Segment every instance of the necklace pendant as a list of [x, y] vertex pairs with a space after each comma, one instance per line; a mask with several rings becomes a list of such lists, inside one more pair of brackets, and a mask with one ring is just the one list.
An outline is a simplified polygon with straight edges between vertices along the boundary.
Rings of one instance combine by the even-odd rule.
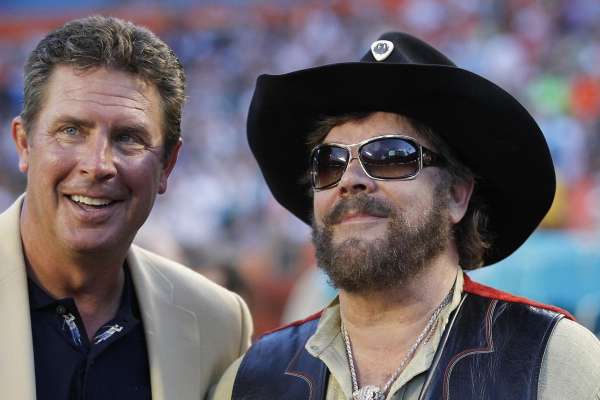
[[372, 385], [367, 385], [353, 392], [353, 400], [385, 400], [385, 396], [381, 391], [379, 387]]

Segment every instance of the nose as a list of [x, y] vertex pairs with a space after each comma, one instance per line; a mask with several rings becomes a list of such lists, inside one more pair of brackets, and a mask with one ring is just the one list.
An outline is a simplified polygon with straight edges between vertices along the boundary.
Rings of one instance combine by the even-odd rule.
[[366, 174], [357, 158], [353, 158], [349, 163], [338, 185], [338, 189], [342, 195], [347, 194], [355, 194], [363, 191], [370, 192], [374, 191], [376, 186], [376, 182], [368, 176]]
[[80, 170], [81, 174], [86, 175], [90, 178], [96, 181], [106, 181], [116, 176], [117, 170], [114, 163], [111, 142], [108, 135], [100, 134], [95, 135], [91, 135], [86, 143], [86, 148], [80, 160]]

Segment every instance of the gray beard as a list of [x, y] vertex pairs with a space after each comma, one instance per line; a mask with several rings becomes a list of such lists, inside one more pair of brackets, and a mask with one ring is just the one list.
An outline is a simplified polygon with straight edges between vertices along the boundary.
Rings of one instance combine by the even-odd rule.
[[[313, 220], [312, 240], [315, 246], [318, 264], [327, 274], [330, 282], [334, 287], [353, 293], [364, 293], [383, 290], [398, 286], [408, 281], [426, 268], [430, 261], [448, 247], [452, 232], [448, 216], [448, 207], [449, 185], [442, 183], [435, 190], [432, 206], [422, 219], [412, 226], [408, 224], [404, 215], [397, 213], [391, 205], [362, 193], [339, 202], [325, 219], [323, 225], [318, 227]], [[332, 224], [336, 223], [348, 209], [354, 209], [374, 215], [383, 216], [387, 215], [390, 220], [386, 235], [381, 239], [367, 241], [356, 238], [350, 238], [338, 244], [333, 244], [333, 231]]]

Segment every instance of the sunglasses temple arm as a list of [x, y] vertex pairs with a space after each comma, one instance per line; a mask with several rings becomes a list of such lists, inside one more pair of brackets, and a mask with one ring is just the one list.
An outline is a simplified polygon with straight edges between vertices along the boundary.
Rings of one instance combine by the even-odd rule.
[[445, 158], [438, 154], [422, 146], [423, 166], [444, 165], [445, 163]]

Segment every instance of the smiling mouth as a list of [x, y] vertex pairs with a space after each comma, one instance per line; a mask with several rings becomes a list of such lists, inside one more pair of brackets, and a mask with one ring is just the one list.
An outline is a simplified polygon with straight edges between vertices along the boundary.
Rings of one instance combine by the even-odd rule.
[[67, 196], [70, 200], [78, 205], [83, 206], [98, 208], [105, 208], [110, 206], [115, 203], [114, 201], [109, 199], [103, 198], [90, 197], [81, 195], [70, 195]]
[[340, 219], [339, 224], [352, 223], [356, 223], [373, 222], [381, 220], [385, 218], [384, 216], [375, 215], [363, 213], [349, 213]]

